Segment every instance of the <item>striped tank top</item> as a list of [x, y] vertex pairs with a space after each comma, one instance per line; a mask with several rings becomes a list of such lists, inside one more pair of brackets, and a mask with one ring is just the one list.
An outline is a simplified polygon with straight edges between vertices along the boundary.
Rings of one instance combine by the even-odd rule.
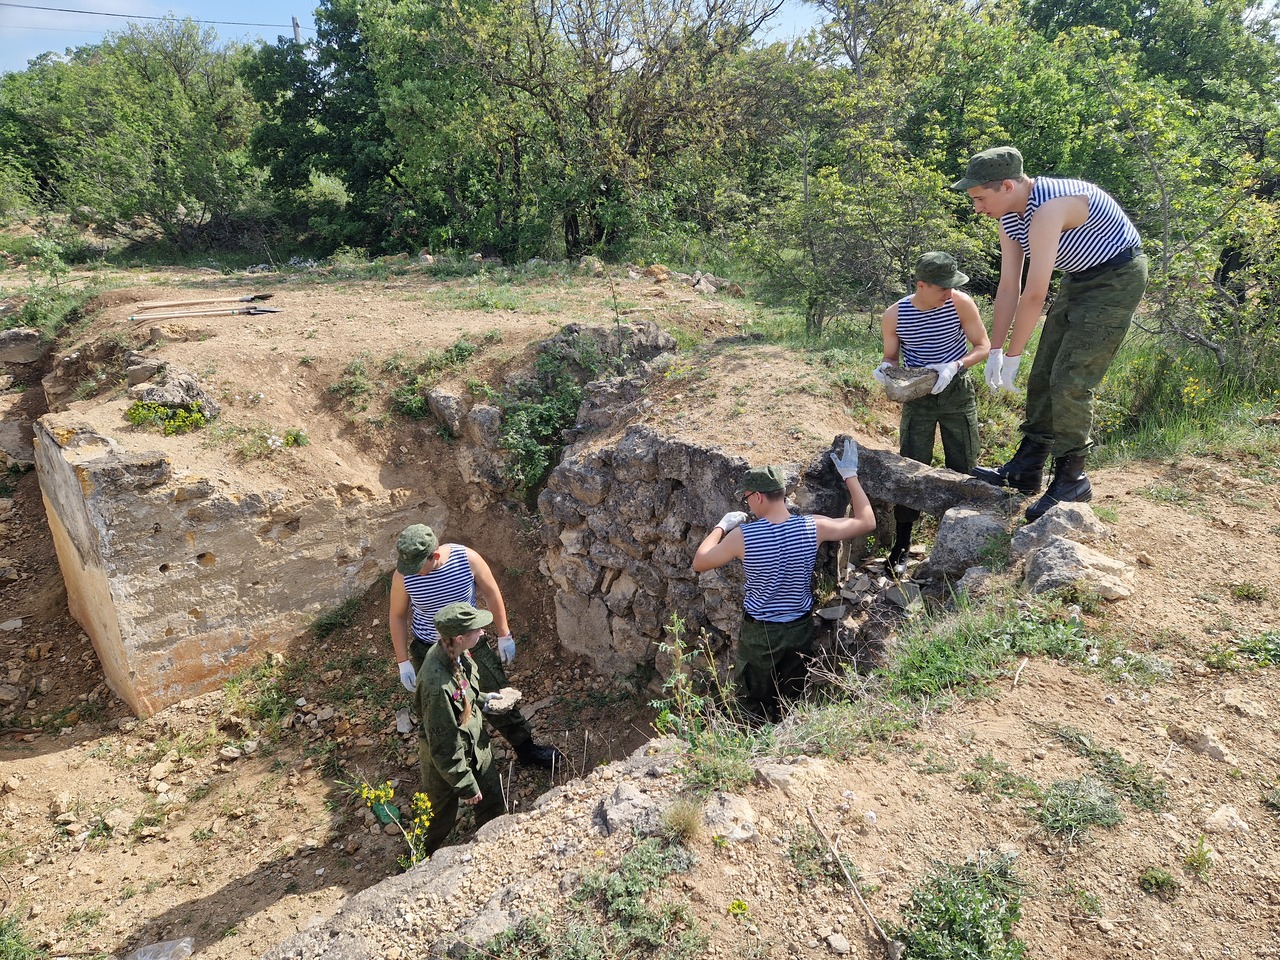
[[1026, 257], [1030, 256], [1028, 233], [1033, 216], [1040, 205], [1052, 199], [1065, 196], [1085, 196], [1089, 205], [1089, 212], [1084, 224], [1062, 232], [1054, 267], [1068, 273], [1080, 272], [1104, 263], [1123, 250], [1140, 245], [1140, 237], [1136, 228], [1114, 199], [1098, 186], [1081, 180], [1037, 177], [1033, 183], [1025, 214], [1009, 213], [999, 219], [1007, 235], [1021, 246]]
[[939, 307], [928, 311], [919, 310], [908, 296], [898, 302], [896, 330], [902, 350], [902, 365], [908, 367], [921, 367], [935, 363], [946, 363], [960, 359], [968, 353], [967, 341], [954, 303], [949, 299]]
[[440, 638], [434, 622], [435, 613], [452, 602], [466, 602], [474, 605], [476, 597], [475, 582], [465, 548], [457, 544], [448, 544], [449, 556], [445, 563], [438, 569], [424, 575], [403, 575], [403, 581], [412, 606], [411, 628], [414, 639], [425, 644], [433, 644]]
[[812, 581], [818, 543], [814, 517], [807, 515], [792, 516], [781, 525], [759, 520], [742, 525], [745, 546], [744, 567], [746, 575], [745, 612], [755, 619], [768, 622], [788, 622], [807, 614], [813, 606]]

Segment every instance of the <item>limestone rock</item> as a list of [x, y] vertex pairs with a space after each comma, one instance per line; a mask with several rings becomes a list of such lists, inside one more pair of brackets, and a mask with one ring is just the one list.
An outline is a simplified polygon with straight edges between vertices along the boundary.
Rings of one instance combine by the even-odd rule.
[[1266, 709], [1250, 697], [1247, 692], [1238, 688], [1232, 688], [1223, 691], [1222, 697], [1224, 705], [1232, 709], [1241, 715], [1253, 719], [1265, 719], [1268, 715]]
[[642, 792], [632, 783], [624, 782], [617, 787], [611, 797], [601, 803], [600, 817], [606, 834], [611, 835], [620, 831], [636, 833], [643, 836], [654, 834], [661, 829], [661, 815], [655, 799], [649, 795]]
[[928, 563], [930, 569], [950, 578], [960, 578], [969, 567], [980, 565], [985, 551], [1006, 534], [1006, 525], [1002, 520], [992, 515], [965, 507], [957, 507], [946, 511], [939, 526], [934, 546], [929, 556]]
[[714, 836], [722, 837], [729, 842], [758, 841], [759, 835], [755, 825], [756, 815], [752, 807], [745, 798], [719, 792], [709, 798], [704, 807], [704, 822]]
[[129, 395], [138, 401], [158, 404], [166, 407], [192, 409], [198, 404], [207, 419], [215, 419], [221, 412], [220, 404], [202, 387], [194, 374], [169, 367], [158, 384], [140, 384], [129, 389]]
[[1225, 762], [1232, 766], [1237, 766], [1238, 762], [1232, 753], [1219, 739], [1213, 728], [1205, 726], [1196, 731], [1172, 723], [1169, 728], [1170, 737], [1194, 752], [1205, 755], [1213, 759]]
[[18, 327], [0, 331], [0, 362], [9, 363], [32, 363], [40, 359], [44, 351], [39, 330], [26, 327]]
[[1237, 809], [1231, 805], [1225, 805], [1220, 807], [1203, 822], [1203, 829], [1208, 833], [1245, 833], [1249, 832], [1248, 824], [1241, 818]]
[[442, 390], [434, 388], [427, 392], [428, 406], [436, 420], [454, 437], [461, 435], [463, 428], [464, 405], [461, 399]]
[[1085, 544], [1092, 543], [1106, 536], [1107, 528], [1096, 516], [1090, 507], [1083, 503], [1061, 503], [1049, 510], [1044, 516], [1020, 529], [1011, 540], [1011, 552], [1014, 557], [1021, 558], [1046, 543], [1054, 536]]
[[1036, 594], [1078, 584], [1096, 592], [1105, 599], [1119, 599], [1132, 595], [1130, 582], [1131, 572], [1128, 565], [1081, 544], [1052, 535], [1025, 560], [1025, 580], [1031, 592]]
[[892, 402], [903, 403], [928, 395], [937, 382], [938, 372], [927, 368], [909, 368], [896, 365], [892, 365], [883, 371], [887, 381], [882, 383], [885, 394]]

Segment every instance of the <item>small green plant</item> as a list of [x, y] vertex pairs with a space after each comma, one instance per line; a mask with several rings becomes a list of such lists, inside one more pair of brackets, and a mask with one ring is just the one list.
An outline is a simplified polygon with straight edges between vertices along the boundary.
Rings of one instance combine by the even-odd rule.
[[1076, 749], [1079, 754], [1088, 760], [1105, 783], [1140, 808], [1155, 811], [1163, 809], [1168, 799], [1167, 789], [1158, 779], [1150, 768], [1140, 763], [1130, 764], [1113, 748], [1098, 747], [1084, 732], [1063, 725], [1038, 723], [1033, 725]]
[[[694, 863], [693, 855], [683, 846], [666, 844], [652, 838], [641, 842], [626, 854], [613, 872], [589, 874], [570, 899], [568, 920], [543, 915], [527, 919], [482, 947], [468, 952], [465, 960], [604, 960], [608, 958], [644, 958], [648, 960], [698, 960], [704, 956], [710, 940], [690, 910], [675, 897], [654, 898], [671, 873], [687, 871]], [[659, 901], [651, 907], [650, 899]]]
[[1102, 916], [1101, 903], [1097, 895], [1083, 888], [1073, 884], [1063, 889], [1054, 891], [1056, 894], [1069, 897], [1074, 901], [1075, 909], [1079, 911], [1079, 915], [1086, 918], [1096, 918]]
[[979, 558], [982, 565], [995, 572], [1001, 572], [1007, 569], [1011, 562], [1011, 547], [1012, 535], [1005, 530], [988, 539], [979, 552]]
[[1047, 832], [1060, 836], [1070, 845], [1085, 834], [1090, 826], [1113, 826], [1124, 820], [1115, 796], [1104, 784], [1087, 777], [1076, 780], [1067, 780], [1054, 782], [1042, 798], [1037, 817]]
[[1230, 592], [1233, 598], [1242, 601], [1260, 603], [1268, 597], [1268, 587], [1246, 582], [1230, 586]]
[[198, 402], [186, 407], [172, 407], [153, 402], [136, 401], [126, 411], [126, 417], [131, 424], [138, 427], [149, 427], [159, 429], [166, 436], [185, 433], [203, 428], [207, 422], [202, 405]]
[[[408, 369], [401, 359], [395, 361], [394, 372], [408, 375], [408, 379], [393, 390], [391, 405], [394, 410], [413, 419], [423, 419], [432, 416], [426, 396], [429, 389], [445, 372], [464, 363], [480, 349], [465, 339], [460, 339], [443, 351], [429, 353], [415, 366]], [[485, 336], [485, 343], [494, 342]]]
[[988, 753], [977, 758], [974, 762], [974, 770], [962, 775], [961, 780], [969, 791], [995, 797], [1039, 797], [1040, 791], [1034, 781], [1013, 772], [1006, 763], [996, 760], [992, 754]]
[[747, 917], [750, 909], [748, 904], [744, 901], [740, 899], [735, 899], [730, 903], [726, 909], [728, 915], [736, 919], [743, 919]]
[[369, 377], [367, 365], [364, 359], [358, 359], [352, 361], [345, 367], [341, 378], [329, 387], [329, 392], [344, 399], [356, 410], [365, 410], [368, 405], [368, 397], [373, 394], [374, 384]]
[[1166, 900], [1174, 900], [1182, 887], [1171, 873], [1161, 868], [1152, 866], [1145, 869], [1139, 877], [1139, 884], [1142, 890], [1149, 894], [1156, 895]]
[[772, 741], [772, 731], [767, 728], [755, 729], [735, 716], [727, 702], [726, 691], [720, 686], [713, 657], [705, 640], [697, 650], [691, 650], [685, 638], [685, 622], [674, 612], [665, 627], [671, 640], [659, 644], [659, 648], [671, 657], [671, 671], [663, 686], [664, 698], [650, 702], [659, 712], [653, 724], [659, 733], [677, 737], [685, 742], [689, 780], [698, 791], [741, 788], [755, 778], [753, 758], [767, 751]]
[[267, 655], [258, 665], [227, 680], [224, 685], [226, 704], [233, 712], [253, 720], [272, 723], [277, 723], [290, 713], [292, 706], [291, 696], [284, 688], [287, 681], [286, 662], [278, 655]]
[[331, 610], [321, 614], [312, 622], [311, 630], [314, 637], [321, 640], [326, 638], [340, 630], [348, 628], [355, 623], [359, 613], [361, 602], [359, 596], [353, 596]]
[[905, 945], [905, 955], [915, 960], [960, 960], [971, 957], [986, 960], [1018, 960], [1026, 955], [1026, 945], [1012, 934], [1013, 925], [1021, 918], [1021, 891], [1024, 883], [1013, 871], [1013, 857], [989, 851], [982, 851], [962, 865], [944, 865], [913, 891], [900, 927], [895, 927], [895, 937]]
[[2, 915], [0, 919], [0, 957], [4, 960], [43, 960], [47, 955], [43, 951], [39, 951], [29, 943], [25, 934], [16, 918], [9, 915]]
[[282, 438], [282, 446], [286, 448], [295, 447], [300, 447], [309, 445], [310, 441], [304, 429], [297, 428], [285, 430]]
[[845, 872], [856, 880], [860, 876], [857, 866], [842, 855], [832, 853], [831, 849], [816, 832], [801, 824], [794, 832], [788, 848], [787, 855], [799, 877], [798, 886], [802, 889], [809, 889], [822, 885], [841, 887], [847, 886]]
[[424, 846], [426, 835], [434, 816], [429, 798], [421, 792], [415, 792], [411, 801], [407, 828], [399, 809], [392, 804], [394, 791], [391, 783], [388, 781], [377, 787], [361, 782], [359, 792], [366, 805], [382, 823], [395, 822], [399, 828], [409, 849], [409, 854], [398, 857], [397, 861], [402, 868], [407, 869], [428, 859], [429, 855]]
[[1263, 795], [1262, 800], [1263, 805], [1269, 808], [1275, 813], [1280, 814], [1280, 786], [1268, 791]]
[[1184, 858], [1184, 865], [1187, 871], [1198, 879], [1203, 880], [1207, 877], [1213, 865], [1214, 853], [1207, 843], [1206, 836], [1202, 833], [1199, 837], [1195, 846]]

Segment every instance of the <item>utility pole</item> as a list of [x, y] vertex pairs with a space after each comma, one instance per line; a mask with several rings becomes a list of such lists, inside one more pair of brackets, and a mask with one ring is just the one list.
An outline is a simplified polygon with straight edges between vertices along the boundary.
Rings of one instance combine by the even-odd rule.
[[292, 23], [295, 43], [301, 46], [302, 44], [299, 19], [295, 16], [292, 16]]

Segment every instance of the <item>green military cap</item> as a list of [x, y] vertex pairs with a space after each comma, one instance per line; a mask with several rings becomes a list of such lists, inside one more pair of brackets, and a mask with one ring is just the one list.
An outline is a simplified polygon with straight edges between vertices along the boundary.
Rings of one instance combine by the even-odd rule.
[[952, 189], [965, 190], [991, 182], [1021, 178], [1023, 174], [1023, 157], [1017, 148], [1012, 146], [999, 146], [982, 151], [974, 155], [970, 160], [964, 177], [953, 184]]
[[478, 609], [466, 602], [456, 602], [443, 607], [435, 614], [434, 621], [439, 634], [444, 638], [452, 638], [492, 624], [493, 616], [489, 611]]
[[785, 490], [785, 478], [781, 467], [771, 465], [765, 467], [753, 468], [746, 471], [738, 485], [736, 495], [741, 496], [752, 492], [769, 493]]
[[959, 271], [955, 259], [947, 253], [934, 251], [923, 254], [917, 262], [915, 269], [915, 279], [945, 288], [954, 288], [962, 286], [970, 280], [967, 275]]
[[439, 543], [437, 536], [429, 526], [422, 524], [416, 524], [406, 528], [399, 536], [397, 543], [397, 570], [403, 575], [414, 575], [418, 573], [429, 556], [435, 552]]

